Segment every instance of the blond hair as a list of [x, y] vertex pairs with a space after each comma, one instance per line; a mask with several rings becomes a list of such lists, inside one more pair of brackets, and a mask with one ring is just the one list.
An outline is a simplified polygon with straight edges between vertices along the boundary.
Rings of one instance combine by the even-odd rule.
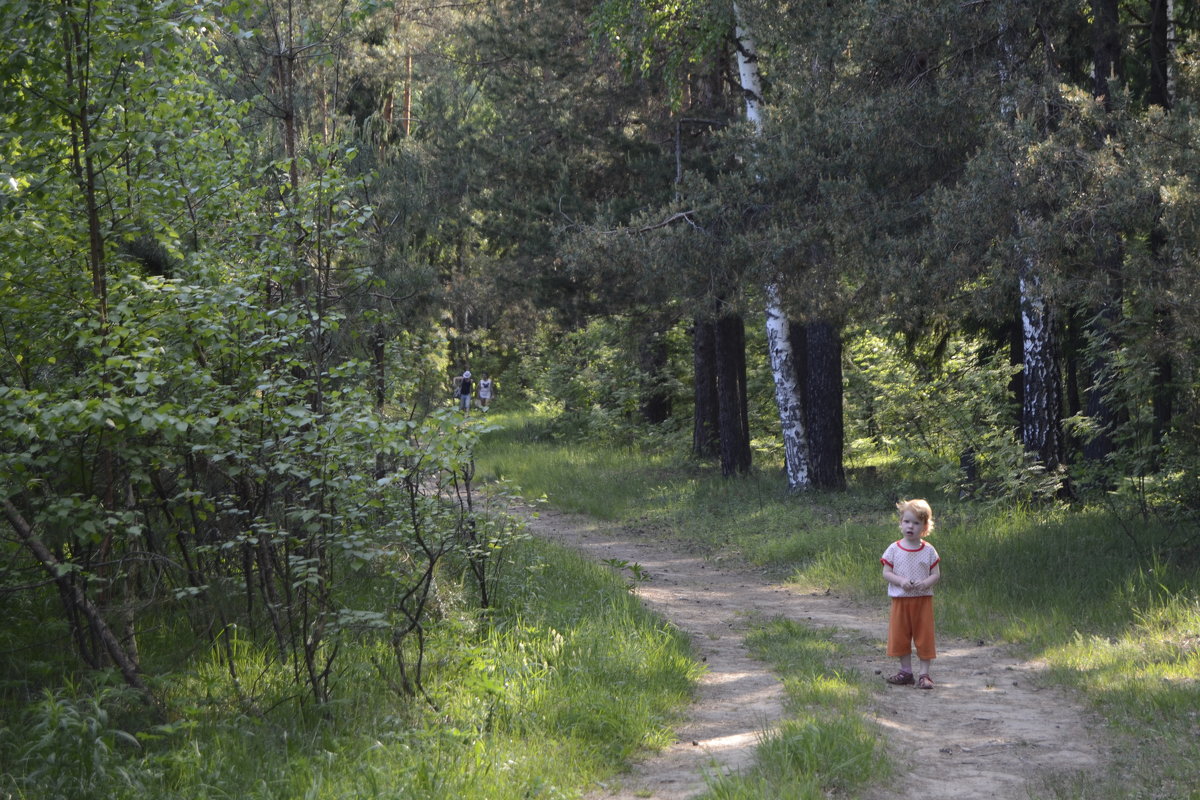
[[935, 524], [931, 507], [925, 499], [911, 499], [901, 501], [896, 503], [896, 509], [901, 517], [906, 512], [911, 512], [923, 525], [922, 538], [926, 537], [933, 531]]

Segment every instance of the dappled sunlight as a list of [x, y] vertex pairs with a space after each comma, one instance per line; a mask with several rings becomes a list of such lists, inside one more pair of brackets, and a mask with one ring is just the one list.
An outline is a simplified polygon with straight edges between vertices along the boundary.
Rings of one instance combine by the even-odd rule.
[[920, 732], [919, 726], [904, 723], [894, 719], [880, 717], [875, 720], [877, 724], [886, 729], [905, 736], [913, 736]]
[[1138, 624], [1118, 638], [1077, 633], [1071, 642], [1047, 652], [1047, 658], [1063, 679], [1072, 682], [1104, 704], [1122, 709], [1125, 714], [1148, 723], [1174, 718], [1191, 725], [1195, 732], [1200, 733], [1200, 721], [1194, 709], [1200, 708], [1200, 600], [1178, 598], [1141, 615]]
[[710, 751], [726, 751], [734, 749], [750, 748], [758, 745], [764, 735], [761, 730], [748, 730], [744, 732], [698, 740], [695, 745]]

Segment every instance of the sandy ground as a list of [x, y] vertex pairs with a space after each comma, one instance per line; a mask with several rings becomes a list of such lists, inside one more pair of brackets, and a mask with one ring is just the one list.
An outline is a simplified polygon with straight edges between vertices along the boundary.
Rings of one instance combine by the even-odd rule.
[[803, 593], [770, 581], [752, 571], [728, 568], [638, 533], [551, 511], [529, 521], [532, 533], [577, 549], [596, 560], [613, 559], [639, 564], [651, 579], [638, 585], [636, 592], [647, 606], [688, 634], [708, 670], [674, 744], [636, 764], [632, 771], [591, 794], [588, 800], [686, 800], [704, 792], [705, 776], [736, 771], [752, 764], [756, 743], [783, 715], [783, 686], [766, 665], [750, 657], [742, 637], [752, 620], [782, 617], [822, 628], [852, 644], [849, 668], [880, 680], [871, 714], [887, 735], [889, 748], [901, 770], [887, 785], [863, 793], [863, 800], [986, 798], [990, 800], [1025, 799], [1049, 777], [1104, 770], [1105, 755], [1099, 744], [1102, 727], [1060, 691], [1039, 681], [1039, 665], [1022, 661], [987, 643], [938, 638], [939, 654], [931, 672], [937, 686], [931, 691], [885, 685], [882, 677], [895, 671], [897, 662], [884, 656], [887, 602], [881, 579], [880, 603], [864, 607], [827, 592]]

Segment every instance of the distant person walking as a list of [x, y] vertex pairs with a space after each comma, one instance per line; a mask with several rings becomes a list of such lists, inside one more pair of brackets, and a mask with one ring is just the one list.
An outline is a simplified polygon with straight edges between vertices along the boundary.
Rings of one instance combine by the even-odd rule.
[[495, 389], [493, 381], [487, 372], [483, 372], [479, 381], [477, 394], [478, 398], [478, 404], [482, 411], [486, 412], [495, 393]]
[[467, 370], [463, 372], [457, 388], [457, 395], [459, 399], [459, 407], [464, 413], [469, 411], [474, 390], [474, 386], [471, 377], [471, 372]]
[[[920, 689], [933, 689], [933, 682], [929, 674], [931, 661], [936, 657], [932, 587], [941, 579], [940, 558], [935, 548], [923, 540], [933, 531], [934, 523], [931, 507], [923, 498], [898, 502], [896, 507], [900, 515], [899, 526], [902, 538], [889, 546], [881, 558], [883, 579], [887, 582], [892, 604], [888, 631], [887, 655], [900, 659], [900, 671], [885, 679], [892, 685], [915, 685]], [[912, 650], [915, 644], [920, 670], [915, 679], [912, 668]]]

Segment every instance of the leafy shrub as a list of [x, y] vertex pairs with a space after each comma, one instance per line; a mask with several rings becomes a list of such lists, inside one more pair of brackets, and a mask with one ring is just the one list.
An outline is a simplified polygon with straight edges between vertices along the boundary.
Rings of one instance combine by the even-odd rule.
[[1015, 435], [1016, 413], [1007, 387], [1019, 367], [1012, 367], [1003, 353], [986, 353], [979, 341], [951, 340], [940, 359], [906, 357], [892, 342], [869, 331], [848, 339], [847, 400], [846, 428], [852, 451], [885, 451], [895, 453], [915, 470], [930, 476], [946, 491], [1010, 500], [1053, 496], [1062, 478], [1048, 473], [1024, 448]]

